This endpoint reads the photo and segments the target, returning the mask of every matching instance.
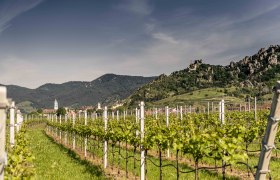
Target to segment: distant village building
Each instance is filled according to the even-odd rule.
[[[55,98],[54,105],[54,110],[58,110],[58,102]]]
[[[83,106],[79,109],[84,111],[85,110],[94,109],[96,107],[92,106]]]
[[[56,110],[52,109],[44,109],[43,112],[43,114],[55,114],[56,112]]]
[[[43,114],[46,114],[44,115],[49,114],[56,114],[56,113],[58,109],[58,102],[55,98],[54,104],[54,108],[52,109],[43,109]]]
[[[101,109],[101,103],[98,103],[97,109]]]

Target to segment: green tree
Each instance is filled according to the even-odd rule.
[[[103,109],[97,109],[96,112],[98,115],[102,115],[103,111]]]
[[[37,110],[37,113],[42,114],[43,112],[43,110],[41,108]]]
[[[116,108],[115,111],[120,111],[118,112],[123,113],[125,111],[125,107],[124,106],[120,106]]]
[[[87,109],[87,113],[91,116],[95,111],[95,109]]]
[[[66,114],[66,109],[62,107],[58,108],[57,112],[56,110],[57,116],[62,116]]]

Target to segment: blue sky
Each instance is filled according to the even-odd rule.
[[[248,55],[255,54],[261,47],[267,47],[272,44],[280,44],[280,0],[237,0],[233,1],[225,0],[190,0],[186,1],[180,0],[0,0],[0,84],[14,84],[32,88],[35,88],[47,82],[58,83],[75,80],[82,81],[90,81],[106,73],[150,76],[164,73],[168,74],[174,71],[186,68],[192,60],[203,59],[205,63],[226,65],[231,61],[237,61]]]

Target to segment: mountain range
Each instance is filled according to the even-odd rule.
[[[154,77],[131,76],[123,75],[110,74],[106,74],[90,82],[76,81],[67,82],[62,84],[53,84],[49,83],[41,86],[35,89],[31,89],[13,85],[7,85],[8,97],[13,99],[19,107],[26,111],[31,111],[37,108],[53,108],[54,100],[57,99],[60,107],[69,107],[92,106],[96,106],[99,101],[102,104],[108,104],[120,101],[120,100],[124,99],[133,93],[136,89],[149,82],[156,78]]]

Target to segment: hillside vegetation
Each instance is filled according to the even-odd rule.
[[[173,72],[169,75],[162,74],[154,80],[140,88],[125,101],[129,105],[136,104],[139,100],[143,100],[146,102],[156,102],[166,98],[175,97],[182,94],[188,93],[207,88],[223,88],[224,96],[231,96],[239,99],[243,99],[247,96],[256,96],[262,100],[264,95],[270,94],[275,81],[280,78],[280,45],[275,45],[266,49],[264,48],[260,49],[257,53],[251,56],[247,56],[237,62],[230,62],[230,64],[226,66],[205,64],[202,60],[196,60],[185,69]],[[209,94],[213,93],[210,89]]]

